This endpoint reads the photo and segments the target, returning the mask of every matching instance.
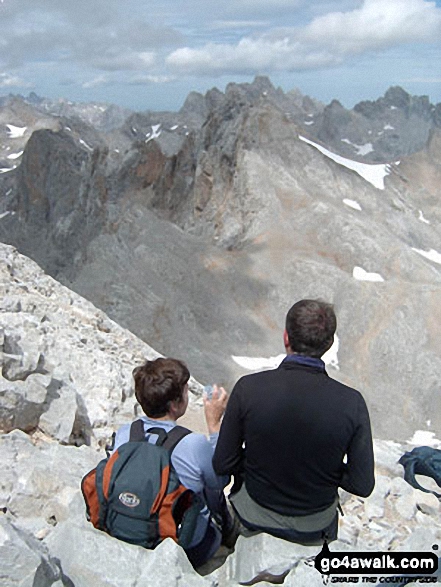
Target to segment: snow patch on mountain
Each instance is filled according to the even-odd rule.
[[[14,160],[20,158],[23,154],[24,151],[21,151],[17,153],[13,153],[7,156],[7,160],[8,159]]]
[[[159,137],[161,135],[161,131],[159,130],[161,126],[161,124],[151,125],[152,131],[152,133],[149,133],[145,136],[147,137],[146,142],[146,143],[154,139]]]
[[[281,354],[274,357],[270,357],[266,358],[260,357],[233,356],[232,357],[235,363],[244,368],[251,371],[256,371],[266,369],[274,369],[278,367],[284,358],[285,358],[286,354]]]
[[[425,430],[416,430],[412,438],[408,440],[408,443],[415,446],[424,446],[441,447],[441,440],[437,439],[434,432]]]
[[[412,251],[413,250],[424,257],[438,264],[441,264],[441,254],[435,250],[433,249],[428,250],[430,251],[426,251],[412,247]]]
[[[422,211],[420,209],[419,213],[419,217],[418,219],[422,222],[428,224],[430,224],[430,220],[429,222],[424,216]]]
[[[357,201],[349,199],[343,199],[343,203],[349,207],[359,211],[362,211],[362,209],[360,205]]]
[[[93,151],[93,148],[84,141],[85,140],[79,139],[79,143],[85,147],[90,151]]]
[[[363,268],[356,266],[353,270],[353,277],[357,280],[363,281],[378,282],[384,282],[384,278],[378,273],[370,272],[365,271]]]
[[[314,147],[323,154],[337,163],[355,172],[378,189],[384,190],[384,179],[390,172],[390,165],[386,164],[368,164],[355,161],[345,158],[332,152],[320,145],[300,135],[299,134],[299,139]]]
[[[250,371],[257,371],[277,368],[286,356],[286,354],[281,354],[271,357],[256,357],[236,356],[232,356],[232,358],[236,364]],[[332,346],[322,357],[325,364],[333,367],[339,371],[338,353],[339,347],[339,339],[336,334],[334,337],[334,342]]]
[[[324,361],[327,366],[331,366],[338,370],[340,369],[339,364],[338,358],[339,342],[339,337],[335,333],[334,340],[333,344],[329,350],[322,356],[322,360]]]
[[[368,154],[374,151],[372,143],[367,143],[363,145],[358,145],[353,143],[348,139],[344,138],[346,139],[341,139],[341,141],[350,145],[357,151],[357,154],[363,156]]]
[[[8,129],[8,134],[9,138],[18,138],[23,137],[27,129],[27,127],[20,127],[10,124],[5,124]]]

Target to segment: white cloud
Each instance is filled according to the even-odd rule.
[[[148,74],[146,75],[140,75],[133,77],[128,83],[132,85],[158,84],[171,83],[169,82],[175,81],[176,78],[171,76],[165,75],[158,75]]]
[[[263,37],[257,39],[251,38],[243,38],[237,45],[215,44],[209,44],[201,49],[194,49],[187,47],[178,49],[170,54],[166,60],[167,65],[186,73],[209,75],[213,73],[222,74],[234,73],[251,74],[257,71],[303,70],[336,64],[340,61],[325,50],[317,49],[312,49],[307,53],[298,42],[293,42],[287,37],[275,40],[270,40]]]
[[[108,71],[129,70],[144,70],[154,65],[156,56],[154,52],[133,52],[119,53],[113,49],[105,54],[97,55],[90,59],[90,64],[99,69],[103,69]]]
[[[109,83],[109,81],[107,77],[103,75],[101,75],[89,81],[82,83],[82,87],[86,89],[99,87],[105,85]]]
[[[421,43],[438,43],[441,37],[441,10],[435,3],[422,0],[364,0],[361,7],[345,12],[334,12],[317,17],[304,27],[294,27],[276,28],[259,36],[245,37],[235,44],[221,44],[209,43],[200,48],[182,47],[172,52],[167,59],[167,65],[187,73],[207,74],[212,73],[248,73],[252,71],[289,71],[311,69],[339,64],[348,57],[370,52],[387,49],[414,42]]]
[[[33,87],[32,84],[21,79],[17,76],[12,76],[6,73],[0,73],[0,88],[7,88],[16,87],[29,88]]]
[[[437,8],[435,3],[422,0],[365,0],[361,8],[346,13],[336,12],[325,15],[316,19],[302,31],[300,38],[306,42],[320,43],[342,54],[350,53],[355,54],[370,50],[376,50],[380,48],[394,46],[401,43],[433,41],[437,41],[441,30],[441,10]]]
[[[98,69],[111,71],[124,70],[144,70],[152,65],[154,58],[153,51],[160,47],[176,46],[183,41],[183,34],[169,26],[157,26],[153,24],[149,12],[137,19],[128,5],[123,6],[115,0],[95,0],[92,11],[89,2],[82,0],[71,2],[64,0],[14,0],[2,6],[0,20],[0,67],[19,67],[25,63],[44,62],[51,60],[72,64],[89,65]]]
[[[259,28],[266,27],[270,26],[270,22],[261,20],[260,21],[252,20],[217,20],[209,24],[209,28],[213,30],[222,29],[234,29],[255,28]]]
[[[410,78],[402,80],[402,83],[413,83],[434,84],[441,84],[441,77],[417,77],[413,78]]]

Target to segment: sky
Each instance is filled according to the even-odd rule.
[[[202,0],[8,0],[0,0],[0,95],[36,93],[41,96],[87,102],[93,101],[113,103],[135,110],[179,110],[191,90],[204,93],[215,86],[223,91],[229,82],[251,82],[256,75],[267,75],[275,86],[287,91],[297,88],[304,94],[327,103],[336,98],[349,108],[361,100],[377,100],[390,86],[399,85],[413,95],[428,95],[433,104],[441,101],[441,0]]]

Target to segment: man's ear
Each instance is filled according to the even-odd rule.
[[[283,335],[283,340],[285,348],[288,352],[288,349],[290,349],[290,345],[287,331],[285,328]]]

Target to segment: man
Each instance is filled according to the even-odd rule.
[[[217,389],[211,401],[205,401],[205,414],[209,436],[209,441],[203,434],[191,433],[181,439],[172,451],[171,460],[181,483],[201,496],[205,501],[207,506],[198,520],[195,536],[186,553],[194,567],[199,567],[211,558],[221,544],[228,546],[234,539],[235,523],[229,513],[223,491],[229,478],[216,475],[212,466],[213,451],[217,441],[221,418],[225,410],[227,395],[223,388]],[[176,425],[176,420],[185,414],[188,404],[188,380],[190,375],[185,363],[171,358],[159,358],[153,361],[147,361],[133,372],[135,383],[135,395],[145,414],[141,419],[146,439],[155,443],[158,435],[148,432],[150,428],[163,428],[168,434]],[[114,450],[129,440],[131,424],[126,424],[119,429],[115,438]]]
[[[267,532],[276,536],[304,544],[315,544],[336,539],[338,527],[338,487],[364,498],[371,494],[374,486],[374,465],[372,439],[369,417],[365,401],[359,392],[330,378],[320,357],[332,346],[336,327],[336,317],[332,306],[319,300],[303,300],[293,305],[287,314],[284,341],[287,355],[277,369],[244,376],[236,384],[231,394],[223,420],[213,460],[214,469],[218,475],[233,475],[243,481],[239,491],[235,483],[230,500],[242,524],[250,530]]]

